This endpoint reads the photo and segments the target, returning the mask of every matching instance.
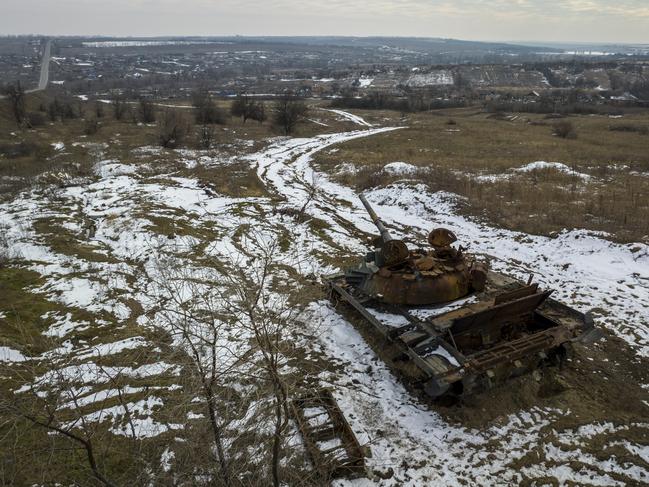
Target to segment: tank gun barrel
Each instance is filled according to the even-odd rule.
[[[393,240],[393,238],[383,223],[364,196],[365,195],[358,195],[365,208],[372,220],[372,221],[379,231],[381,236],[382,241],[385,243]]]

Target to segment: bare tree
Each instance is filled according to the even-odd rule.
[[[199,145],[201,149],[207,150],[212,148],[215,138],[215,133],[214,129],[210,126],[205,124],[200,127],[199,132]]]
[[[553,134],[562,138],[567,139],[573,139],[577,137],[577,133],[575,128],[571,121],[565,120],[561,120],[553,124]]]
[[[7,380],[7,388],[0,396],[0,417],[6,434],[8,425],[16,443],[23,443],[28,453],[37,443],[44,460],[36,465],[29,465],[29,455],[24,460],[20,448],[10,452],[17,457],[2,460],[15,463],[19,476],[16,485],[21,485],[31,479],[30,486],[36,478],[41,483],[61,482],[66,484],[81,485],[100,483],[106,486],[123,484],[142,485],[151,483],[158,479],[156,456],[162,448],[140,441],[140,430],[135,421],[132,401],[145,387],[129,387],[128,381],[135,369],[126,366],[102,365],[105,361],[99,348],[83,351],[92,356],[92,361],[80,358],[79,351],[62,347],[59,340],[30,337],[28,331],[18,325],[28,350],[33,344],[50,349],[45,354],[15,363],[0,362],[0,376]],[[148,351],[144,350],[133,359],[146,363],[151,360]],[[4,446],[0,451],[6,455],[5,442],[11,438],[6,436],[0,442]],[[124,446],[123,435],[129,440],[130,448]],[[89,482],[86,475],[94,477],[95,481]],[[41,466],[42,472],[33,470]],[[106,428],[107,419],[111,426]],[[4,467],[1,476],[6,475]]]
[[[218,107],[211,95],[205,90],[200,90],[192,94],[192,104],[196,109],[195,116],[197,124],[226,124],[226,116],[222,109]]]
[[[306,193],[304,202],[301,208],[298,213],[298,221],[302,222],[305,219],[306,211],[311,202],[315,199],[319,191],[319,185],[317,176],[315,172],[313,172],[311,182],[304,182],[305,189],[305,193]]]
[[[4,91],[5,94],[10,103],[13,116],[17,124],[21,125],[24,123],[26,115],[26,109],[25,92],[19,80],[15,84],[11,84],[6,87]]]
[[[155,116],[155,108],[153,103],[145,98],[140,98],[138,108],[138,112],[139,118],[142,123],[154,123],[156,119]]]
[[[86,464],[97,481],[106,486],[116,485],[103,471],[100,461],[107,452],[97,453],[98,448],[97,431],[82,413],[82,396],[85,390],[77,385],[88,380],[84,375],[86,372],[68,356],[49,356],[51,369],[38,381],[4,396],[0,402],[0,410],[6,415],[12,416],[17,420],[24,420],[35,426],[48,432],[48,436],[58,435],[80,446],[85,454]],[[33,377],[40,364],[21,364],[21,370],[25,377]],[[8,376],[16,376],[16,370],[10,370]]]
[[[308,109],[304,101],[294,95],[294,94],[287,92],[274,104],[274,114],[273,119],[274,125],[284,132],[285,136],[291,134],[294,130],[298,123],[302,121],[306,116],[308,112]]]
[[[256,105],[254,110],[250,118],[256,121],[260,124],[267,120],[266,108],[264,103],[260,100]]]
[[[158,136],[160,145],[166,148],[176,148],[183,144],[187,136],[190,131],[191,125],[187,117],[178,110],[169,108],[171,109],[164,110],[162,118],[159,122]]]
[[[123,120],[128,111],[128,108],[125,101],[120,95],[117,95],[112,98],[111,104],[113,109],[113,113],[115,120],[119,121]]]
[[[99,122],[96,117],[93,117],[86,119],[84,123],[84,134],[87,135],[95,135],[99,130],[100,126]]]
[[[219,475],[223,484],[229,487],[235,481],[226,445],[225,430],[232,418],[224,404],[226,384],[235,380],[249,353],[249,349],[241,339],[242,329],[235,329],[224,312],[221,292],[216,291],[219,285],[220,275],[209,270],[189,268],[168,259],[155,262],[159,278],[157,282],[159,309],[157,316],[162,333],[170,335],[174,341],[176,361],[183,363],[185,372],[185,384],[191,383],[193,378],[199,385],[197,392],[208,418],[214,447],[208,451],[216,451],[216,460],[219,467]]]
[[[95,116],[97,119],[105,117],[104,116],[104,110],[103,103],[99,102],[98,101],[95,105]]]
[[[273,290],[276,278],[283,268],[277,257],[281,254],[277,239],[270,238],[261,231],[252,230],[247,237],[247,251],[251,257],[246,263],[234,260],[222,277],[225,284],[225,290],[222,295],[223,309],[233,324],[250,332],[256,352],[259,356],[258,368],[262,372],[272,398],[272,415],[273,431],[271,439],[270,469],[273,485],[277,487],[281,484],[280,464],[283,455],[290,417],[289,408],[289,397],[292,384],[283,371],[294,351],[288,338],[294,330],[307,301],[299,298],[296,293],[278,293]],[[300,287],[294,284],[294,289]]]
[[[231,113],[233,116],[242,117],[244,125],[248,119],[250,119],[257,121],[261,124],[267,119],[265,107],[264,103],[255,99],[246,93],[239,93],[231,106]]]

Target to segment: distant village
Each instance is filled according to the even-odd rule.
[[[645,53],[618,55],[602,53],[574,53],[459,51],[450,56],[422,50],[385,47],[330,46],[265,42],[147,41],[97,41],[62,39],[55,42],[52,51],[50,85],[69,95],[107,97],[117,92],[126,96],[166,99],[183,98],[197,88],[204,89],[219,97],[233,97],[240,93],[269,98],[288,91],[303,97],[342,99],[341,104],[359,103],[366,108],[382,108],[382,99],[401,100],[401,106],[413,110],[482,103],[494,110],[513,110],[522,106],[529,111],[552,112],[563,106],[647,106],[649,102],[649,55]],[[40,39],[31,39],[13,52],[0,54],[0,83],[19,81],[26,86],[36,83],[39,71]],[[445,59],[447,63],[432,63]]]

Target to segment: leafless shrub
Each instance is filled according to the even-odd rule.
[[[254,258],[246,264],[234,260],[223,277],[225,283],[224,310],[232,323],[251,334],[256,353],[259,358],[256,363],[260,373],[267,384],[272,398],[272,404],[269,410],[269,419],[272,425],[272,432],[269,439],[270,445],[270,465],[272,484],[277,487],[281,484],[281,461],[285,453],[285,443],[290,418],[289,405],[292,383],[283,371],[293,351],[288,338],[295,329],[306,300],[300,300],[295,293],[279,293],[272,290],[279,268],[277,257],[280,252],[279,242],[275,239],[270,240],[261,232],[253,232],[248,235],[248,251]]]
[[[214,458],[219,468],[219,476],[223,485],[233,485],[232,469],[226,446],[225,429],[234,417],[222,406],[223,396],[223,389],[226,385],[226,381],[233,380],[244,354],[237,351],[235,342],[238,338],[235,332],[231,332],[231,324],[224,320],[219,294],[214,291],[214,286],[218,286],[211,273],[200,273],[195,269],[189,269],[185,266],[181,267],[170,261],[158,261],[157,266],[160,277],[159,283],[161,309],[157,316],[164,322],[160,333],[169,333],[175,340],[175,355],[184,364],[186,384],[192,382],[198,386],[195,392],[200,399],[199,404],[203,406],[206,413],[214,447]]]
[[[108,473],[108,465],[118,454],[117,447],[107,440],[107,433],[100,425],[98,420],[91,420],[84,411],[88,396],[87,383],[98,384],[107,382],[117,391],[118,403],[125,412],[125,418],[130,418],[129,406],[125,398],[126,393],[124,384],[115,368],[91,367],[82,365],[69,353],[51,342],[52,351],[48,355],[47,372],[42,376],[43,367],[38,359],[29,359],[21,363],[19,367],[11,364],[0,364],[3,377],[11,377],[12,381],[27,381],[23,386],[0,397],[0,412],[6,424],[14,424],[16,433],[24,432],[30,428],[44,430],[46,441],[39,442],[44,454],[52,456],[59,450],[72,448],[80,452],[60,475],[65,475],[72,483],[83,482],[89,472],[97,483],[109,487],[117,485],[110,475],[136,479],[137,464],[140,457],[134,429],[131,433],[132,447],[128,453],[131,460],[128,464],[122,464],[119,472]],[[51,472],[52,466],[46,463],[47,469],[42,472],[42,477],[61,481]],[[93,397],[91,392],[92,400],[96,397],[100,407],[98,415],[102,415],[104,406],[100,395]]]
[[[48,113],[49,117],[52,122],[59,120],[67,120],[79,118],[80,114],[79,110],[76,110],[75,107],[70,100],[63,100],[63,101],[58,98],[54,98],[48,105]]]
[[[104,117],[104,104],[100,102],[97,102],[95,105],[95,117],[99,119]]]
[[[39,112],[29,112],[26,116],[25,122],[27,126],[32,128],[45,126],[46,122],[46,119],[43,113]]]
[[[100,125],[97,119],[95,118],[90,118],[85,120],[84,125],[84,134],[87,135],[94,135],[99,131]]]
[[[15,84],[11,84],[5,87],[4,92],[5,95],[9,101],[12,113],[17,124],[22,125],[25,120],[26,112],[26,97],[25,92],[19,80]]]
[[[151,101],[144,98],[141,98],[138,105],[138,115],[141,122],[147,124],[154,123],[156,119],[155,114],[155,106]]]
[[[643,125],[619,124],[621,125],[613,125],[609,126],[609,130],[612,131],[626,132],[637,133],[643,135],[649,134],[649,126]]]
[[[577,137],[576,130],[574,126],[571,121],[565,120],[561,120],[553,124],[553,135],[566,139],[573,139]]]
[[[263,123],[267,118],[264,102],[255,99],[246,93],[239,93],[231,106],[231,115],[242,118],[244,125],[248,119],[251,119]]]
[[[226,117],[224,111],[218,107],[208,92],[204,91],[199,91],[192,94],[192,104],[196,109],[195,113],[196,123],[205,125],[210,124],[226,124]]]
[[[208,150],[213,146],[215,139],[215,130],[210,126],[205,124],[200,127],[198,136],[199,142],[199,146],[201,149]]]
[[[16,256],[11,250],[9,240],[7,234],[9,229],[4,225],[0,225],[0,268],[2,268],[9,264]]]
[[[273,124],[278,128],[286,135],[293,133],[296,127],[307,115],[308,109],[304,101],[294,95],[294,94],[287,92],[275,103],[274,107]]]
[[[117,95],[112,98],[111,104],[113,111],[113,115],[115,120],[120,121],[124,119],[128,112],[128,107],[124,99],[121,96]]]
[[[305,189],[305,193],[304,202],[298,213],[298,221],[300,222],[304,221],[306,215],[306,211],[308,207],[311,203],[316,197],[319,191],[319,184],[317,176],[315,172],[312,174],[312,178],[310,182],[304,182]]]
[[[39,152],[44,148],[33,141],[22,141],[18,143],[0,143],[0,154],[11,159],[31,156]]]
[[[294,380],[286,375],[285,368],[295,352],[289,337],[294,332],[298,317],[303,310],[305,301],[298,300],[296,293],[275,290],[277,275],[284,269],[277,259],[281,252],[277,240],[258,230],[250,229],[242,238],[243,254],[224,255],[199,270],[167,259],[157,262],[160,311],[157,319],[164,323],[160,331],[166,330],[173,339],[174,358],[184,364],[184,383],[195,407],[201,407],[205,413],[213,447],[206,450],[214,453],[213,462],[217,465],[220,485],[233,485],[242,482],[246,485],[282,485],[282,459],[287,456],[286,438],[289,432],[289,400]],[[234,385],[243,382],[253,389],[246,396],[232,397],[231,391]],[[243,422],[241,416],[251,410],[256,412],[253,421]],[[248,462],[250,448],[256,452],[254,462]]]
[[[178,110],[172,109],[168,109],[163,112],[161,120],[159,122],[158,139],[161,146],[167,148],[176,148],[182,145],[190,131],[191,125],[187,117]]]

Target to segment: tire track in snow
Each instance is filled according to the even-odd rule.
[[[361,117],[348,112],[342,110],[330,109],[326,109],[326,111],[332,112],[346,119],[359,125],[364,126],[370,128],[374,126],[368,122]]]

